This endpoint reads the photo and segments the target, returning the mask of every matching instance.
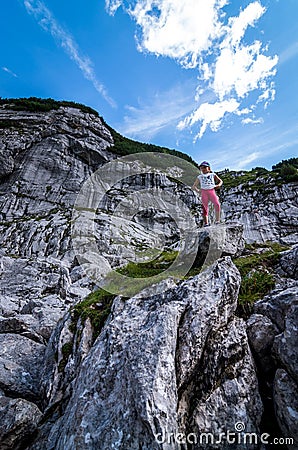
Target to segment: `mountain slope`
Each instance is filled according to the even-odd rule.
[[[180,442],[167,442],[180,434],[193,438],[211,432],[215,438],[229,430],[234,433],[236,423],[243,421],[246,431],[258,434],[268,431],[266,417],[272,418],[271,432],[294,435],[295,428],[287,407],[296,408],[292,392],[297,381],[295,360],[297,353],[294,337],[295,298],[297,293],[297,246],[270,259],[275,279],[275,289],[255,306],[254,315],[247,319],[239,316],[238,293],[241,277],[230,257],[248,257],[241,234],[243,222],[246,239],[261,242],[269,238],[291,244],[296,241],[297,225],[292,219],[297,208],[293,182],[272,187],[276,196],[262,188],[260,192],[252,184],[247,190],[243,183],[223,191],[223,207],[229,223],[225,226],[202,230],[199,200],[179,178],[189,160],[183,159],[179,168],[175,163],[168,174],[147,172],[140,163],[134,161],[138,175],[127,177],[109,188],[99,205],[87,204],[83,212],[86,220],[94,214],[94,234],[98,252],[113,268],[129,276],[130,260],[146,279],[149,263],[163,273],[179,252],[191,252],[192,244],[198,246],[192,271],[181,278],[172,273],[130,297],[101,291],[79,263],[73,244],[72,226],[77,209],[73,208],[83,185],[98,169],[120,165],[119,150],[114,152],[115,135],[96,113],[78,105],[42,103],[31,100],[30,112],[19,102],[18,110],[3,106],[0,112],[1,137],[0,168],[0,334],[2,352],[0,358],[0,437],[2,448],[21,449],[113,448],[184,448]],[[131,215],[125,216],[121,208],[131,198],[139,199],[149,190],[161,203],[139,203],[140,210],[130,210]],[[253,249],[255,257],[245,276],[253,278],[268,250],[260,244]],[[184,247],[179,243],[185,220],[180,200],[184,202],[198,229],[185,234]],[[253,212],[242,209],[256,204],[266,229],[260,229],[253,219]],[[193,448],[215,448],[198,442]],[[135,278],[130,281],[138,291],[139,279]],[[209,268],[201,266],[209,254]],[[275,415],[270,400],[274,391]],[[282,211],[282,203],[288,208],[285,218]],[[83,237],[86,230],[83,220],[81,230]],[[274,206],[268,208],[268,201],[274,201]],[[258,180],[263,187],[268,181]]]

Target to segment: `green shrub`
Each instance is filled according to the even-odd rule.
[[[63,345],[61,350],[62,354],[62,359],[59,364],[58,369],[59,372],[63,372],[67,363],[68,359],[72,352],[73,348],[73,344],[72,342],[68,342]]]
[[[287,160],[283,160],[275,165],[272,166],[272,170],[277,173],[282,180],[288,182],[293,182],[298,181],[298,158],[291,158]]]
[[[35,97],[30,97],[28,98],[0,98],[0,105],[4,106],[6,110],[7,109],[19,111],[42,112],[46,112],[59,109],[62,106],[75,108],[79,109],[83,112],[88,113],[99,116],[97,111],[89,107],[82,104],[70,101],[57,101],[51,98],[44,99]]]
[[[90,319],[93,330],[93,335],[94,341],[99,334],[110,312],[112,303],[116,295],[111,294],[106,291],[102,289],[98,289],[87,296],[84,300],[73,307],[71,311],[72,317],[72,331],[74,331],[76,325],[79,319],[84,323],[87,318]]]
[[[252,312],[254,303],[269,293],[275,284],[275,279],[273,274],[273,270],[278,261],[280,256],[280,252],[287,250],[287,247],[275,242],[268,242],[260,244],[257,243],[246,245],[246,249],[252,252],[260,248],[268,249],[261,253],[254,253],[234,259],[234,262],[241,274],[241,283],[238,301],[238,312],[241,316],[248,317]]]

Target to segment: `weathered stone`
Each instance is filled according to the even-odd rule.
[[[30,400],[37,399],[39,395],[40,373],[40,369],[42,365],[44,355],[45,347],[25,337],[15,334],[0,334],[0,346],[1,350],[0,361],[0,387],[7,393],[26,398]]]
[[[266,181],[259,178],[258,182],[264,184],[262,189],[258,189],[248,186],[248,189],[241,185],[228,189],[223,189],[223,195],[222,208],[225,219],[227,223],[234,222],[241,223],[244,229],[243,232],[244,238],[247,243],[272,241],[290,245],[298,244],[297,220],[298,218],[297,187],[297,182],[287,183],[280,185],[275,185],[273,179],[270,185],[270,191],[266,185]]]
[[[297,331],[298,317],[298,304],[293,304],[287,313],[285,321],[285,329],[282,333],[275,337],[273,348],[273,352],[276,358],[298,384],[298,335]]]
[[[235,225],[223,224],[221,225],[216,225],[205,228],[199,230],[198,235],[198,250],[195,262],[195,265],[201,266],[200,265],[213,263],[217,259],[222,256],[228,256],[235,257],[240,256],[244,248],[243,229],[242,225]]]
[[[298,286],[297,284],[285,290],[278,289],[273,291],[261,300],[256,302],[254,306],[254,313],[261,314],[267,316],[278,328],[282,332],[285,328],[285,320],[288,310],[297,299],[297,290]]]
[[[246,335],[245,324],[241,319],[235,319],[228,324],[227,328],[211,334],[206,343],[203,356],[198,363],[195,376],[181,397],[180,403],[185,422],[184,434],[198,437],[195,449],[212,449],[216,448],[231,449],[231,444],[223,439],[217,448],[216,444],[222,433],[226,436],[228,432],[235,433],[239,432],[238,426],[243,426],[242,432],[255,433],[258,437],[263,408],[259,394],[256,374]],[[207,435],[209,432],[212,440],[199,442],[200,436]],[[241,442],[236,448],[247,448],[247,444]],[[259,448],[258,440],[248,448]],[[191,405],[190,411],[183,411],[187,404]]]
[[[36,405],[26,400],[18,398],[14,399],[0,395],[0,444],[1,450],[16,450],[23,449],[29,439],[37,429],[38,423],[42,416],[41,412]]]
[[[277,272],[282,276],[290,277],[291,278],[297,280],[298,278],[298,245],[295,245],[293,248],[287,251],[283,252],[279,261],[279,267],[277,268]]]
[[[255,356],[259,365],[264,373],[265,374],[274,370],[275,364],[272,355],[272,348],[274,341],[275,337],[279,332],[277,328],[271,321],[268,317],[258,314],[253,314],[247,322],[247,332],[250,344],[253,350]]]
[[[178,402],[178,386],[185,387],[193,378],[203,358],[209,368],[205,380],[207,384],[208,374],[214,373],[214,383],[210,385],[210,394],[221,399],[224,404],[239,394],[243,403],[239,403],[239,396],[229,411],[233,411],[233,419],[239,416],[248,420],[248,428],[257,430],[258,420],[253,418],[253,411],[260,413],[261,408],[253,365],[246,338],[244,322],[237,320],[225,328],[235,309],[240,277],[231,260],[227,258],[216,263],[204,272],[178,286],[161,283],[159,288],[167,288],[163,293],[149,297],[143,294],[124,301],[119,298],[115,301],[111,315],[102,332],[83,362],[78,376],[73,386],[72,396],[63,416],[47,433],[47,438],[37,439],[31,449],[69,449],[76,445],[83,449],[104,448],[156,449],[161,448],[158,442],[159,433],[169,436],[185,430],[176,413]],[[218,345],[218,350],[209,354],[205,352],[211,334],[218,337],[209,346]],[[176,447],[165,443],[162,448],[169,450]],[[234,359],[238,361],[234,370],[229,366]],[[228,420],[223,411],[221,427]],[[222,365],[221,351],[225,354],[226,361]],[[217,392],[218,383],[222,388],[221,394]],[[230,382],[225,377],[235,378],[234,382]],[[41,437],[46,434],[41,430]]]
[[[277,420],[285,438],[291,438],[295,441],[288,445],[288,449],[297,448],[298,436],[298,431],[297,427],[298,419],[298,406],[297,391],[298,387],[294,380],[288,375],[286,371],[282,369],[278,369],[276,373],[274,385],[274,400]]]

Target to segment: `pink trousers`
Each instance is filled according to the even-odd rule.
[[[203,189],[201,190],[201,194],[203,209],[203,215],[204,217],[208,216],[208,204],[210,200],[212,202],[214,206],[216,211],[219,212],[220,210],[220,204],[218,198],[214,189]]]

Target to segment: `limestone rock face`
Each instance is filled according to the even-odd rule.
[[[244,238],[247,243],[273,241],[291,245],[298,243],[297,220],[298,222],[298,206],[297,195],[298,183],[294,182],[280,185],[275,185],[274,180],[267,184],[263,179],[263,186],[256,188],[252,186],[248,189],[241,185],[229,189],[223,192],[223,197],[222,206],[226,222],[232,222],[241,223],[244,228]],[[257,181],[262,184],[262,178]]]
[[[298,412],[297,389],[297,385],[284,369],[278,369],[274,381],[274,396],[276,408],[276,413],[279,425],[283,433],[283,435],[294,440],[294,446],[297,447],[298,437],[297,426]],[[290,444],[287,448],[291,448]]]
[[[111,315],[102,332],[83,361],[73,385],[72,394],[63,414],[46,435],[41,431],[42,438],[33,444],[32,449],[44,448],[71,449],[75,445],[83,449],[109,448],[134,449],[183,448],[177,443],[171,441],[171,436],[186,435],[191,432],[197,434],[210,431],[216,434],[224,431],[230,427],[234,430],[235,423],[241,419],[247,424],[248,430],[258,432],[262,406],[256,384],[256,376],[243,321],[236,319],[231,320],[235,311],[240,278],[237,269],[227,257],[219,261],[197,276],[179,285],[162,282],[163,293],[147,297],[146,291],[128,300],[119,298],[115,300]],[[217,405],[218,417],[213,421],[216,410],[211,411]],[[227,416],[223,408],[229,408]],[[197,406],[193,411],[194,402]]]
[[[297,281],[291,280],[290,287],[276,289],[254,305],[255,314],[251,316],[247,323],[249,340],[256,357],[256,362],[259,368],[260,377],[262,381],[265,400],[274,406],[276,420],[284,437],[291,438],[297,443],[297,419],[298,415],[297,404],[298,378],[297,372],[298,368],[297,316],[298,307],[297,298]],[[289,258],[289,253],[285,251],[285,258]],[[292,448],[290,444],[287,448]]]
[[[27,441],[37,429],[37,425],[42,416],[41,412],[35,404],[23,399],[13,399],[0,395],[0,437],[1,449],[6,450],[11,449],[18,450],[24,447]]]

